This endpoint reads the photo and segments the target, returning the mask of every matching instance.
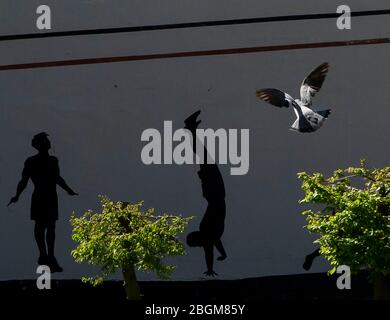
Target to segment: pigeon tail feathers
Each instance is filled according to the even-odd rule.
[[[317,113],[325,118],[329,118],[328,117],[331,113],[331,109],[325,109],[327,110],[316,111],[316,113]]]

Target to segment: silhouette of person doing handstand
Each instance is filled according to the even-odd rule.
[[[207,208],[199,227],[199,231],[192,232],[187,237],[187,244],[192,247],[203,247],[204,249],[207,268],[206,275],[211,276],[218,275],[213,271],[214,255],[214,246],[218,251],[222,255],[216,259],[220,261],[226,259],[227,256],[221,240],[224,230],[224,223],[226,214],[225,195],[225,189],[223,179],[217,165],[207,163],[207,150],[204,148],[205,159],[203,164],[200,164],[200,169],[198,173],[202,186],[202,193],[208,204]],[[193,137],[193,150],[196,155],[196,129],[201,121],[197,119],[201,111],[197,111],[185,120],[185,128],[191,132]]]
[[[58,201],[56,187],[58,185],[66,191],[69,195],[77,195],[66,183],[60,175],[58,160],[56,157],[49,155],[49,151],[51,146],[47,133],[43,132],[34,136],[32,140],[32,146],[38,150],[38,154],[28,158],[25,162],[22,174],[22,178],[18,184],[16,194],[10,201],[8,205],[17,202],[20,196],[28,184],[29,179],[33,181],[34,189],[31,201],[31,220],[35,221],[34,235],[40,254],[38,261],[38,265],[46,265],[50,267],[51,272],[62,272],[63,270],[58,263],[54,255],[55,239],[55,228],[58,217]]]

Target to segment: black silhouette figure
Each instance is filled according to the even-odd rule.
[[[220,261],[224,260],[227,256],[221,240],[224,230],[224,224],[226,212],[225,199],[225,189],[222,176],[216,164],[207,164],[207,151],[204,147],[204,153],[205,157],[204,164],[200,164],[200,169],[198,173],[202,186],[202,193],[208,204],[203,218],[200,224],[199,231],[192,232],[187,237],[187,244],[192,247],[204,247],[207,270],[204,274],[211,276],[218,275],[213,271],[214,255],[214,247],[218,250],[221,255],[216,259]],[[201,111],[197,111],[185,120],[185,128],[191,131],[193,138],[193,150],[196,155],[196,130],[201,121],[197,119]]]
[[[49,151],[51,146],[47,133],[43,132],[34,136],[32,140],[32,146],[38,150],[38,154],[28,158],[25,162],[22,174],[22,178],[18,184],[16,194],[10,201],[8,205],[17,202],[20,196],[28,184],[30,178],[34,185],[34,189],[31,201],[31,220],[35,221],[34,235],[40,254],[37,264],[46,265],[50,267],[51,272],[62,272],[63,270],[57,261],[54,254],[55,242],[55,228],[58,217],[58,201],[56,187],[58,185],[66,191],[69,195],[77,195],[66,183],[60,175],[58,160],[56,157],[49,155]]]
[[[306,254],[305,260],[303,266],[303,268],[307,271],[311,269],[314,259],[320,256],[320,249],[318,248],[311,253],[307,255]]]
[[[318,248],[311,253],[307,255],[306,254],[305,260],[302,267],[303,267],[303,269],[307,271],[311,269],[313,261],[318,257],[321,255],[320,252],[320,248]],[[336,209],[335,208],[331,208],[331,212],[330,215],[334,215],[336,211],[335,211]]]

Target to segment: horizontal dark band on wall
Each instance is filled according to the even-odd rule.
[[[318,19],[324,19],[337,18],[341,16],[341,14],[335,13],[324,13],[322,14],[314,14],[294,15],[240,19],[195,22],[171,24],[151,25],[143,26],[125,27],[100,29],[80,30],[56,32],[45,32],[25,34],[7,35],[0,36],[0,41],[22,40],[29,39],[76,36],[87,35],[96,35],[120,33],[126,33],[146,31],[166,30],[175,29],[194,28],[220,26],[236,25],[271,22],[296,21],[300,21]],[[390,14],[390,9],[385,9],[383,10],[375,10],[351,12],[351,16],[355,17],[370,16],[386,15]]]
[[[371,45],[390,44],[390,38],[378,38],[376,39],[353,40],[347,41],[321,42],[283,45],[266,46],[239,48],[218,49],[214,50],[195,51],[164,53],[141,55],[136,55],[112,57],[91,58],[68,60],[41,62],[4,65],[0,65],[0,71],[10,70],[31,69],[57,67],[111,63],[137,61],[178,58],[192,57],[211,56],[253,53],[291,50],[308,49],[352,46]]]

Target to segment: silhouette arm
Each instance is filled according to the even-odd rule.
[[[26,187],[28,183],[29,177],[30,176],[22,176],[22,178],[19,182],[17,186],[16,198],[17,197],[18,199],[21,194],[22,194]]]
[[[226,259],[227,255],[221,240],[220,239],[216,241],[215,244],[216,249],[217,249],[221,256],[218,258],[216,259],[220,261]]]
[[[67,184],[64,179],[60,176],[58,176],[57,179],[56,183],[70,195],[77,195],[77,193],[72,190]]]
[[[207,271],[204,273],[208,276],[213,276],[218,274],[214,272],[213,267],[214,254],[213,252],[214,247],[213,243],[206,243],[204,246],[205,258],[207,267]]]
[[[77,193],[72,190],[67,184],[65,180],[61,177],[60,172],[59,166],[57,162],[57,175],[56,184],[62,188],[64,190],[70,195],[77,195]]]
[[[12,198],[8,204],[8,206],[13,203],[16,203],[19,199],[20,195],[22,194],[26,187],[30,178],[30,175],[27,162],[25,164],[22,173],[22,177],[17,186],[17,188],[16,195]]]

